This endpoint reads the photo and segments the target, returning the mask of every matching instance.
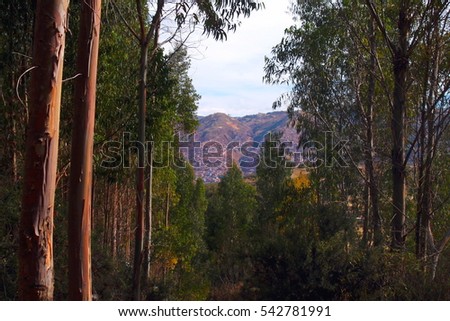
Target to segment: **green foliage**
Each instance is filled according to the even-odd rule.
[[[116,140],[121,141],[123,132],[135,132],[137,125],[137,93],[138,83],[137,78],[139,67],[139,49],[134,38],[130,36],[127,29],[122,24],[120,17],[107,2],[102,15],[101,38],[100,36],[98,71],[95,140],[96,148],[101,147],[104,142],[110,140]],[[133,9],[124,1],[114,1],[124,15],[130,15]]]
[[[255,188],[244,182],[241,172],[235,163],[222,179],[218,186],[217,190],[210,198],[206,217],[207,235],[207,243],[211,253],[211,266],[215,268],[211,272],[211,280],[217,293],[212,293],[212,297],[221,298],[225,293],[231,289],[239,286],[249,274],[250,264],[249,256],[251,248],[250,237],[250,233],[254,220],[256,207]]]
[[[288,168],[284,150],[280,140],[282,134],[277,134],[267,137],[263,147],[260,153],[261,162],[257,168],[257,180],[256,184],[258,195],[258,225],[262,227],[273,222],[279,214],[281,206],[286,194],[289,180],[292,170]],[[260,232],[271,232],[266,230]]]
[[[248,230],[253,219],[256,205],[255,198],[255,189],[251,186],[245,183],[242,177],[242,174],[236,164],[233,165],[222,179],[218,186],[217,193],[213,195],[209,204],[207,216],[208,236],[208,247],[214,251],[222,252],[238,250],[242,249],[241,243],[245,242],[245,235]]]
[[[163,141],[171,141],[178,130],[188,133],[192,132],[198,124],[197,119],[195,115],[200,97],[197,93],[188,74],[190,66],[190,62],[186,48],[180,45],[177,50],[166,55],[160,50],[153,66],[148,69],[154,71],[149,74],[150,80],[149,88],[151,88],[148,103],[148,107],[147,127],[152,139],[156,143]]]
[[[366,251],[359,248],[355,230],[355,222],[337,204],[316,205],[312,191],[307,189],[302,191],[291,190],[287,197],[286,212],[289,216],[283,217],[275,233],[270,237],[259,238],[258,242],[254,242],[252,261],[254,273],[248,280],[244,290],[241,294],[245,299],[262,300],[444,300],[448,298],[449,282],[432,282],[420,267],[419,263],[411,253],[398,254],[377,249]],[[442,268],[449,263],[445,261]]]
[[[275,222],[268,231],[261,235],[256,234],[253,244],[254,251],[253,258],[255,271],[253,277],[249,279],[248,289],[253,289],[245,294],[251,298],[263,300],[327,300],[336,299],[339,288],[339,279],[345,272],[349,254],[349,244],[354,236],[353,229],[354,223],[343,207],[336,203],[319,204],[314,182],[309,186],[296,186],[288,177],[285,186],[285,192],[282,197]],[[256,179],[267,179],[263,176]]]
[[[193,23],[203,23],[204,31],[207,35],[212,35],[217,40],[224,40],[227,36],[227,32],[231,31],[235,31],[239,23],[237,19],[241,17],[248,17],[252,11],[261,9],[265,6],[260,1],[250,0],[242,0],[238,1],[232,0],[218,0],[214,1],[208,0],[197,0],[196,2],[198,9],[198,13],[194,14],[193,19]],[[186,1],[181,1],[180,8],[187,5]],[[177,20],[184,21],[186,17],[182,15],[183,18]]]
[[[204,241],[205,213],[207,206],[204,183],[200,180],[195,181],[194,171],[191,167],[175,169],[176,175],[175,193],[177,201],[170,210],[168,220],[169,225],[157,231],[154,242],[153,264],[161,265],[164,273],[162,282],[155,280],[159,294],[152,292],[151,296],[160,295],[164,298],[175,300],[197,300],[206,299],[209,288],[209,284],[206,274],[206,246]]]
[[[323,164],[335,155],[319,153],[322,163],[308,169],[310,185],[301,191],[294,189],[287,192],[279,218],[280,224],[274,226],[275,233],[255,250],[257,272],[252,284],[257,289],[248,295],[258,298],[325,299],[426,299],[446,297],[444,288],[449,289],[448,282],[430,282],[427,268],[419,268],[422,263],[413,256],[414,238],[407,236],[408,250],[404,253],[387,253],[382,249],[363,251],[357,246],[358,234],[361,228],[357,221],[363,214],[365,204],[370,205],[370,200],[363,194],[367,122],[365,106],[369,88],[368,80],[375,72],[373,131],[375,172],[379,179],[377,188],[380,199],[380,210],[384,217],[390,217],[392,209],[390,194],[392,179],[387,164],[390,160],[390,133],[385,129],[390,126],[393,83],[392,56],[380,28],[375,31],[376,70],[370,70],[369,29],[370,13],[367,6],[357,1],[336,1],[319,0],[294,3],[291,8],[295,24],[287,29],[281,42],[273,48],[271,58],[266,58],[265,79],[268,83],[287,83],[293,89],[274,103],[274,109],[288,103],[288,111],[302,135],[301,142],[312,141],[311,147],[328,147],[324,132],[332,132],[332,139],[349,141],[345,150],[346,166],[329,166]],[[411,73],[408,77],[406,125],[404,129],[409,143],[416,137],[419,125],[418,116],[429,82],[421,79],[431,72],[426,65],[434,58],[430,56],[431,46],[418,41],[419,50],[411,51]],[[449,178],[442,168],[442,162],[448,161],[448,154],[438,152],[434,160],[440,174],[433,178],[434,192],[443,203],[434,206],[433,229],[441,238],[448,229],[448,210],[442,209],[449,203],[443,200],[445,181]],[[396,47],[398,40],[398,20],[401,4],[390,1],[376,4],[388,36]],[[417,203],[417,178],[415,174],[417,157],[414,149],[407,165],[408,172],[407,225],[413,232]],[[427,19],[433,10],[419,1],[408,4],[407,11]],[[439,84],[448,83],[445,61],[440,62],[442,70],[438,76]],[[283,289],[271,287],[279,279]],[[440,27],[443,33],[448,33],[448,26],[444,27],[441,20]],[[267,179],[260,170],[261,187]],[[444,9],[441,3],[435,3],[439,11]],[[423,34],[420,29],[416,35],[419,39]],[[389,231],[387,219],[384,228]],[[282,253],[276,256],[270,253]]]

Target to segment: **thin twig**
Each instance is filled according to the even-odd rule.
[[[72,80],[80,76],[82,76],[82,73],[79,73],[74,76],[69,78],[67,78],[63,80],[62,81],[63,84],[64,82]]]
[[[32,66],[19,76],[19,77],[16,84],[16,94],[21,104],[26,108],[26,106],[22,99],[21,98],[19,92],[19,88],[20,82],[23,76],[24,76],[29,72],[34,69],[38,68],[38,66]]]
[[[33,57],[17,52],[12,52],[12,54],[17,55],[23,57],[24,57],[31,60],[32,58]]]

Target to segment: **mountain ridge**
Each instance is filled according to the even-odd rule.
[[[256,142],[260,146],[263,141],[266,134],[269,133],[281,132],[283,134],[281,140],[292,142],[295,146],[298,142],[299,136],[295,128],[288,126],[290,122],[287,112],[281,111],[276,111],[268,113],[261,113],[237,117],[234,117],[224,113],[215,113],[210,115],[198,117],[199,125],[195,134],[196,141],[201,143],[201,147],[196,151],[195,156],[200,165],[194,168],[197,176],[202,178],[206,182],[216,182],[220,181],[220,177],[225,174],[231,161],[225,159],[231,152],[232,161],[239,164],[243,156],[240,147],[243,144],[249,142]],[[221,148],[220,152],[214,148],[212,150],[223,156],[214,158],[216,160],[222,157],[222,162],[220,166],[208,166],[203,162],[204,145],[209,142],[208,146],[220,144]],[[256,167],[246,168],[240,168],[245,175],[251,175],[256,171]],[[232,142],[234,145],[239,144],[239,147],[233,147],[230,152],[229,147]]]

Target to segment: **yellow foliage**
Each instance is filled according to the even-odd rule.
[[[167,268],[171,270],[175,269],[176,266],[178,262],[178,258],[176,257],[174,257],[170,259],[166,264],[167,264]]]
[[[292,179],[294,186],[297,190],[302,190],[302,189],[310,187],[311,183],[306,172],[298,172],[293,175]]]

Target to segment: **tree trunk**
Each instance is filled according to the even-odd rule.
[[[65,31],[67,27],[67,18],[68,0],[48,0],[46,1],[37,1],[35,20],[33,57],[33,64],[36,68],[32,71],[30,88],[30,116],[27,135],[21,220],[20,219],[19,268],[19,300],[53,300],[53,219],[58,148],[60,109],[65,38]]]
[[[120,199],[119,201],[119,191],[118,184],[116,181],[113,186],[113,191],[112,212],[111,210],[112,215],[111,230],[110,248],[111,258],[113,261],[113,263],[116,259],[117,255],[117,239],[118,223],[118,219],[117,219],[120,212],[121,211],[118,211]]]
[[[432,257],[431,274],[432,279],[434,280],[436,275],[437,268],[439,260],[441,254],[444,250],[448,242],[450,242],[450,230],[448,230],[440,242],[438,246],[433,249]]]
[[[132,221],[132,211],[129,209],[125,210],[126,220],[125,225],[126,223],[125,232],[126,233],[125,240],[125,255],[127,262],[131,262],[131,245],[132,233],[131,229]]]
[[[144,280],[148,281],[150,277],[150,263],[151,259],[152,239],[152,194],[153,172],[153,146],[149,144],[148,158],[149,156],[149,163],[147,167],[148,171],[148,175],[146,193],[146,227],[145,250],[144,271],[145,275]]]
[[[170,185],[168,182],[167,187],[166,201],[165,212],[165,227],[168,228],[169,226],[169,218],[170,200]]]
[[[364,189],[364,200],[363,221],[363,227],[362,240],[361,244],[363,248],[367,248],[369,244],[369,230],[370,210],[370,206],[371,200],[370,202],[369,184],[369,180],[367,172],[367,163],[366,161],[365,168],[365,177],[366,183]]]
[[[423,205],[423,196],[424,174],[424,164],[425,146],[425,142],[426,134],[425,136],[426,116],[426,94],[428,83],[428,71],[424,79],[424,96],[420,113],[420,119],[418,135],[418,151],[417,164],[418,175],[417,198],[416,231],[415,235],[416,247],[416,254],[417,258],[422,259],[425,257],[425,239],[424,232],[422,228],[423,212],[422,203]],[[426,70],[430,69],[429,68],[429,62],[427,62]]]
[[[436,245],[431,228],[431,224],[433,208],[433,175],[432,166],[436,147],[437,148],[438,140],[435,134],[438,126],[440,126],[435,124],[435,101],[437,89],[437,79],[439,72],[440,50],[439,31],[437,22],[435,22],[434,29],[434,40],[428,39],[426,48],[435,50],[427,55],[426,72],[423,82],[424,86],[423,101],[420,116],[419,145],[418,166],[418,186],[417,207],[416,230],[416,257],[421,260],[422,266],[425,271],[430,268],[431,277],[434,281],[440,256],[450,239],[450,230],[448,230],[438,245]]]
[[[393,100],[392,123],[392,135],[393,139],[392,158],[392,166],[393,188],[392,197],[393,205],[392,234],[391,247],[394,249],[403,249],[405,244],[406,191],[405,154],[405,120],[406,108],[407,76],[409,69],[408,37],[410,30],[411,21],[408,17],[408,5],[404,0],[399,8],[398,27],[398,44],[394,51],[393,62],[394,85]]]
[[[123,208],[124,202],[123,196],[124,192],[124,188],[125,187],[121,186],[122,191],[123,192],[119,194],[118,201],[118,211],[117,216],[118,214],[117,227],[117,252],[121,257],[123,260],[123,253],[124,255],[123,247],[125,242],[124,241],[124,237],[125,227],[124,223],[126,222],[126,218],[124,214]]]
[[[153,40],[156,47],[158,37],[160,21],[165,0],[158,0],[157,3],[156,11],[150,24],[150,29],[146,33],[146,26],[147,22],[145,10],[141,0],[136,0],[136,5],[138,16],[138,20],[140,27],[140,36],[133,32],[133,34],[139,39],[140,51],[139,96],[138,121],[138,162],[136,180],[136,205],[137,209],[136,218],[135,249],[133,273],[133,282],[132,291],[134,300],[140,300],[141,292],[141,273],[143,260],[144,234],[144,196],[145,174],[145,138],[146,116],[147,88],[148,56],[148,52],[150,41]]]
[[[93,156],[97,69],[100,28],[101,0],[84,0],[82,4],[78,45],[77,71],[80,75],[75,81],[73,126],[72,141],[69,204],[69,248],[68,252],[69,260],[69,299],[74,300],[92,300],[91,253],[91,215]]]
[[[431,234],[431,223],[433,208],[433,173],[432,169],[435,150],[438,143],[435,136],[436,128],[435,122],[436,118],[435,113],[435,98],[437,91],[440,62],[440,53],[441,49],[440,38],[440,31],[437,16],[433,9],[434,22],[431,34],[428,38],[429,58],[431,58],[431,65],[428,61],[427,67],[431,66],[431,70],[426,69],[427,76],[426,80],[427,98],[426,109],[422,110],[421,119],[421,129],[421,141],[424,145],[421,150],[424,154],[419,158],[421,161],[420,168],[419,189],[420,192],[418,217],[417,221],[418,237],[416,246],[418,257],[423,260],[426,266],[426,258],[428,257],[430,250],[429,246],[430,240],[428,239]]]
[[[137,170],[136,193],[136,204],[137,208],[136,223],[135,246],[135,252],[133,274],[133,296],[134,300],[140,300],[141,286],[141,271],[143,259],[144,221],[144,198],[145,164],[145,128],[147,87],[148,49],[148,44],[144,41],[141,45],[140,72],[139,89],[138,134],[138,163]]]
[[[90,212],[91,216],[91,231],[95,229],[95,214],[96,216],[95,208],[96,192],[95,194],[96,179],[94,174],[94,172],[92,176],[91,191],[91,208]]]
[[[103,221],[103,250],[107,252],[108,251],[109,233],[110,209],[110,185],[107,180],[102,182],[104,186],[103,195],[103,216],[104,214]]]
[[[382,245],[382,221],[379,209],[379,199],[378,186],[374,166],[374,134],[373,136],[374,110],[375,84],[376,62],[376,42],[375,23],[373,17],[371,17],[369,23],[369,33],[370,52],[369,71],[368,86],[366,124],[367,122],[366,135],[367,145],[366,166],[367,174],[369,181],[369,189],[372,213],[373,231],[373,245],[378,246]]]

